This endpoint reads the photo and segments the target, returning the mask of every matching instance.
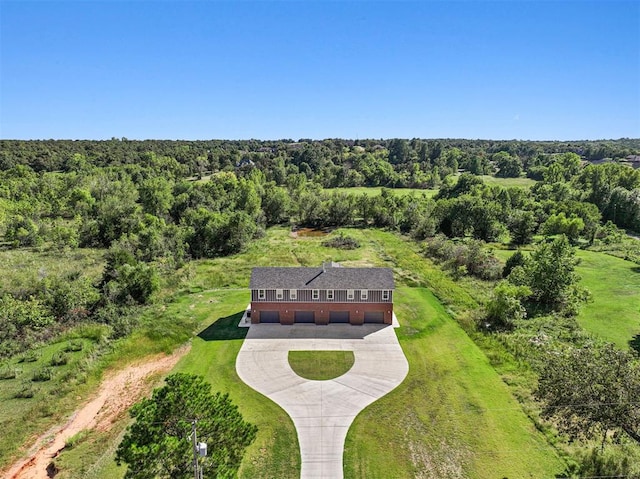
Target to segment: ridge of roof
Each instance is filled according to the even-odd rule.
[[[344,267],[328,266],[326,264],[320,267],[254,267],[251,274],[250,289],[367,289],[371,290],[380,289],[396,289],[392,270],[388,268],[370,267]]]

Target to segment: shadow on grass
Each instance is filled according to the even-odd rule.
[[[640,353],[640,333],[634,336],[629,342],[630,348],[634,349],[636,352]]]
[[[244,311],[239,312],[226,317],[220,318],[198,334],[198,337],[206,341],[228,340],[243,339],[246,337],[248,328],[241,328],[237,326],[244,313]]]

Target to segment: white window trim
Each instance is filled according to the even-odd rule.
[[[388,301],[390,298],[390,291],[388,290],[383,290],[382,293],[382,300],[384,301]]]
[[[283,290],[281,289],[276,289],[276,299],[281,300],[282,300],[284,296],[283,294]]]
[[[347,300],[354,300],[355,296],[355,293],[353,289],[348,289],[347,292]]]
[[[264,289],[258,289],[258,299],[260,299],[264,300],[266,297],[266,293]]]
[[[361,290],[360,292],[361,300],[368,300],[368,290]]]
[[[313,290],[312,291],[312,300],[319,300],[320,297],[319,290],[315,289]]]
[[[334,298],[334,290],[327,290],[327,300],[333,300]]]
[[[291,300],[296,300],[297,298],[297,290],[293,289],[295,290],[290,290],[289,295]]]

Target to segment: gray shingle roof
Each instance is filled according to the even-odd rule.
[[[322,267],[257,267],[252,270],[249,289],[356,289],[379,290],[393,290],[395,286],[392,269],[386,268],[360,268],[338,267],[326,267],[324,271]]]

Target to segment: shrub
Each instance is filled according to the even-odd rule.
[[[531,290],[526,286],[517,286],[512,284],[507,281],[501,281],[494,289],[492,298],[487,304],[487,320],[493,324],[502,327],[507,327],[513,325],[513,322],[526,317],[526,311],[520,302],[531,294]]]
[[[486,280],[494,280],[502,277],[502,267],[500,261],[489,252],[484,249],[484,243],[478,240],[470,240],[462,242],[454,242],[441,235],[435,237],[426,241],[424,251],[426,255],[435,259],[442,261],[451,272],[457,278],[468,274]]]
[[[72,340],[65,346],[64,351],[67,352],[77,352],[82,350],[84,346],[81,340]]]
[[[18,360],[19,363],[28,363],[35,362],[40,358],[41,354],[37,351],[27,351],[20,356]]]
[[[526,259],[521,250],[519,248],[515,253],[508,258],[503,269],[502,276],[506,278],[516,266],[524,266]]]
[[[360,244],[355,238],[340,234],[339,236],[323,241],[322,245],[326,247],[331,247],[341,249],[345,249],[349,250],[359,248]]]
[[[65,441],[65,449],[70,449],[76,446],[86,438],[88,434],[88,430],[82,430],[77,433]]]
[[[36,390],[31,383],[27,382],[23,382],[21,389],[17,391],[14,395],[14,399],[15,398],[25,399],[34,397]]]
[[[37,382],[41,382],[48,381],[52,379],[53,375],[52,369],[48,367],[44,367],[42,368],[37,370],[33,372],[32,379],[32,381]]]
[[[68,362],[69,358],[68,354],[67,354],[63,352],[59,352],[55,354],[54,355],[50,362],[51,367],[52,366],[59,366],[66,365]]]
[[[579,469],[575,472],[581,476],[604,477],[639,477],[640,473],[640,453],[633,447],[625,441],[620,444],[615,444],[603,449],[601,447],[595,446],[585,450],[578,451],[577,458],[579,462]]]
[[[2,380],[13,379],[17,377],[17,373],[18,373],[17,369],[9,366],[5,366],[1,368],[0,369],[0,380]]]

